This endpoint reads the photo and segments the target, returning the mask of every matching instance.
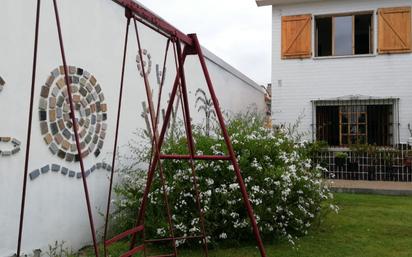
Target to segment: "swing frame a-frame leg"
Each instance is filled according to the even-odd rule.
[[[154,138],[156,150],[147,175],[147,181],[138,215],[136,221],[136,227],[142,226],[143,223],[149,195],[157,167],[162,159],[190,160],[193,164],[193,160],[224,160],[229,161],[233,166],[237,181],[241,191],[243,201],[248,214],[259,250],[262,257],[266,257],[266,254],[257,224],[253,209],[250,203],[248,194],[241,173],[239,165],[228,133],[225,125],[223,116],[210,76],[203,53],[196,34],[189,35],[193,43],[192,47],[186,44],[179,60],[179,69],[175,80],[162,127],[161,132],[158,138]],[[192,127],[189,110],[188,97],[185,82],[184,65],[187,55],[197,55],[199,59],[204,77],[206,81],[209,92],[211,96],[218,120],[228,151],[228,156],[215,156],[195,155],[195,147],[191,127]],[[179,86],[182,88],[181,92],[183,95],[185,112],[184,113],[190,154],[188,155],[163,155],[159,153],[164,142],[165,134],[169,124],[173,106]],[[130,251],[133,251],[137,238],[137,233],[133,233],[130,245]],[[180,46],[180,40],[176,43]],[[205,251],[207,257],[207,247]]]

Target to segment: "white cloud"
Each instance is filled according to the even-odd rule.
[[[143,4],[185,33],[197,33],[201,44],[233,66],[260,84],[265,84],[270,82],[271,20],[271,12],[270,8],[258,8],[253,0],[208,0],[204,1],[198,0],[138,0]]]

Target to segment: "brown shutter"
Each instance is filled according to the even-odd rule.
[[[411,7],[401,7],[399,8],[383,8],[378,10],[379,23],[378,26],[378,53],[402,53],[411,51]]]
[[[286,16],[282,17],[282,59],[301,58],[310,58],[312,54],[311,48],[312,20],[312,15],[301,15],[297,16]]]

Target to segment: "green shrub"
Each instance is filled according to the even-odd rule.
[[[307,234],[308,230],[319,217],[325,202],[329,202],[333,196],[322,180],[322,174],[326,170],[311,162],[312,150],[318,148],[305,142],[296,142],[296,137],[281,130],[272,130],[263,128],[261,119],[253,115],[243,115],[231,119],[227,126],[257,219],[258,224],[265,239],[283,238],[294,244],[299,236]],[[207,234],[210,236],[209,241],[213,244],[221,242],[232,243],[239,243],[253,239],[248,217],[242,201],[241,194],[233,170],[233,166],[224,161],[196,161],[195,165],[201,194],[201,199],[205,214]],[[190,162],[170,160],[163,162],[170,205],[172,209],[175,236],[200,235],[199,217],[194,196],[192,173]],[[116,211],[113,215],[115,229],[123,230],[133,227],[143,189],[144,191],[146,169],[140,165],[134,165],[120,170],[121,180],[115,190],[118,197],[115,201]],[[164,237],[170,235],[165,211],[163,194],[158,171],[149,197],[150,201],[145,219],[146,237]],[[197,154],[214,155],[227,155],[223,138],[217,133],[212,136],[205,136],[200,128],[196,128],[195,134]],[[163,153],[188,154],[186,138],[180,133],[174,140],[166,143],[163,148]],[[136,154],[137,162],[146,162],[149,156],[147,147],[134,147],[132,151]],[[328,203],[326,207],[337,211],[337,207]],[[190,242],[180,241],[180,245]]]

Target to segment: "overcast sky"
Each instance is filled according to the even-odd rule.
[[[257,7],[254,0],[137,0],[185,33],[197,33],[201,44],[205,47],[255,81],[260,84],[265,84],[270,83],[271,19],[271,7]]]

